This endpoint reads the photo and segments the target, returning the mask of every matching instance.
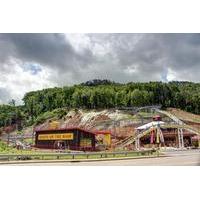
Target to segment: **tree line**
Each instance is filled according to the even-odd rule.
[[[108,80],[93,80],[78,85],[52,88],[35,91],[26,93],[23,99],[24,105],[18,107],[14,106],[0,106],[0,126],[3,124],[2,119],[3,117],[5,122],[13,112],[13,107],[15,108],[15,110],[19,110],[17,114],[22,118],[24,117],[32,121],[38,117],[41,114],[45,112],[64,107],[69,108],[99,109],[104,109],[120,107],[127,107],[132,106],[137,107],[149,105],[160,105],[164,108],[171,107],[179,108],[193,113],[200,114],[200,83],[184,82],[171,82],[167,83],[159,82],[137,83],[132,82],[125,84],[116,83]],[[14,122],[17,119],[16,114],[11,117]]]

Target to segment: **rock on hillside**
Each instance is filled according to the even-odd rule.
[[[99,111],[93,110],[87,111],[89,110],[85,110],[79,109],[81,110],[71,110],[61,119],[57,119],[60,128],[69,127],[79,127],[91,130],[110,130],[114,136],[122,138],[132,134],[134,133],[134,127],[139,123],[139,119],[138,118],[127,113],[122,112],[118,110],[103,110]],[[42,129],[47,128],[49,127],[49,123],[53,120],[51,118],[44,123],[36,127]]]

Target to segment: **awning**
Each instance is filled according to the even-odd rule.
[[[166,122],[160,121],[153,121],[151,122],[141,126],[137,127],[136,130],[142,130],[149,129],[151,127],[155,127],[165,123]]]

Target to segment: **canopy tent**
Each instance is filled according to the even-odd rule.
[[[149,129],[149,128],[158,126],[165,123],[166,122],[160,121],[152,121],[152,122],[145,124],[136,128],[136,130],[144,130]]]

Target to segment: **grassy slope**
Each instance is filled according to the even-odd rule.
[[[180,119],[184,121],[192,122],[196,123],[200,123],[200,115],[193,114],[179,109],[173,108],[168,108],[167,111],[176,116]]]

